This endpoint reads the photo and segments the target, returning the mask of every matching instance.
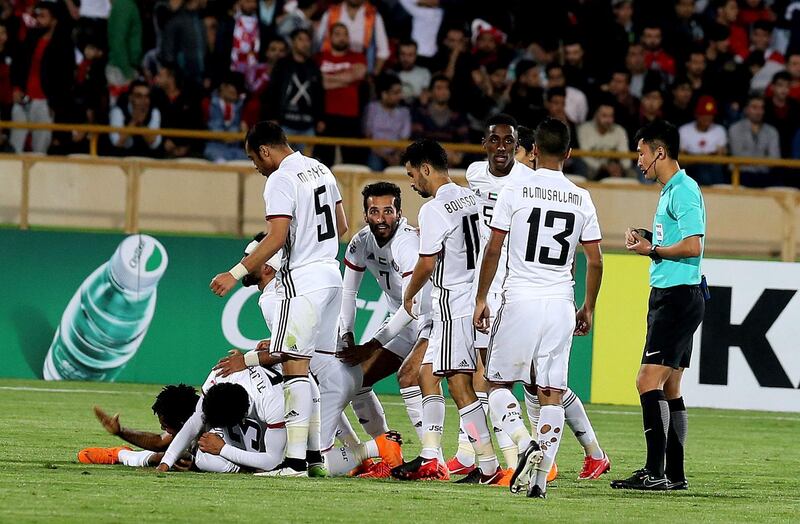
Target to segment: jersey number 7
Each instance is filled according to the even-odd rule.
[[[575,218],[574,213],[551,210],[546,213],[544,226],[548,228],[553,228],[557,219],[564,220],[564,230],[554,235],[553,238],[561,247],[560,254],[556,257],[551,257],[551,248],[542,246],[539,250],[538,257],[539,263],[546,265],[562,266],[566,264],[569,252],[570,244],[566,239],[574,232]],[[530,225],[525,260],[529,262],[536,262],[537,254],[537,248],[541,215],[541,208],[533,208],[527,221]]]

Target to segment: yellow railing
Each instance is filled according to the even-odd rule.
[[[155,130],[141,127],[126,127],[122,128],[103,125],[55,124],[0,121],[0,129],[14,129],[47,130],[57,132],[81,132],[89,134],[90,156],[98,156],[98,140],[101,135],[115,133],[145,136],[161,135],[162,137],[207,140],[219,140],[244,139],[244,133],[215,132],[204,130],[166,129]],[[728,165],[731,170],[731,184],[737,189],[741,183],[741,167],[746,166],[761,166],[797,169],[800,178],[800,160],[710,155],[681,155],[681,163],[690,165],[699,163]],[[290,142],[311,145],[329,145],[366,148],[384,147],[402,149],[408,145],[409,141],[397,141],[314,136],[289,136]],[[636,159],[636,154],[604,151],[573,150],[573,157],[584,157],[618,159]],[[445,143],[444,147],[452,151],[475,153],[480,153],[484,150],[479,144]]]

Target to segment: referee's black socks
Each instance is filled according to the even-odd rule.
[[[665,473],[665,457],[667,442],[667,435],[670,422],[670,413],[667,401],[663,390],[652,390],[639,395],[642,408],[644,432],[647,448],[646,468],[654,477],[662,477]]]
[[[688,429],[688,417],[683,398],[678,398],[668,400],[670,415],[670,421],[667,439],[666,452],[666,466],[665,471],[668,478],[673,482],[685,481],[684,464],[684,447]]]

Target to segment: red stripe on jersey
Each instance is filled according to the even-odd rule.
[[[361,272],[365,271],[365,267],[360,267],[354,264],[347,260],[347,258],[344,258],[344,262],[346,266],[355,271]]]
[[[413,271],[408,271],[410,272],[406,272],[401,275],[402,277],[403,278],[408,277],[406,276],[412,275]]]
[[[268,424],[265,426],[269,429],[276,429],[285,428],[285,422],[282,422],[278,423],[272,424]]]
[[[507,234],[508,232],[509,231],[505,230],[491,226],[489,226],[491,230],[502,234]]]
[[[290,215],[278,214],[274,215],[268,215],[265,217],[267,221],[275,218],[286,218],[291,220],[292,218],[292,216]]]
[[[599,243],[602,241],[602,237],[601,239],[591,240],[586,240],[588,241],[580,240],[581,244],[592,244]]]

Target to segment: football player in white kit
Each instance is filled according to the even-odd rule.
[[[534,176],[533,130],[519,126],[511,116],[499,114],[486,121],[484,144],[488,160],[471,164],[466,172],[468,183],[482,201],[483,221],[481,225],[483,256],[491,233],[489,225],[496,200],[503,187],[513,178]],[[566,421],[584,450],[584,464],[578,476],[579,480],[596,479],[610,469],[610,462],[598,442],[581,400],[571,389],[567,388],[562,398],[566,416]],[[487,295],[487,302],[491,316],[497,313],[502,300],[502,284],[506,274],[507,262],[507,252],[505,248],[500,255],[497,272]],[[518,448],[505,432],[499,431],[501,415],[489,409],[498,442],[508,464],[516,468]],[[540,405],[534,384],[524,389],[528,418],[533,429],[538,425]],[[469,446],[463,445],[461,433],[459,439],[459,452],[447,465],[457,468],[470,464],[473,458],[468,454]],[[476,346],[480,351],[485,363],[489,336],[479,331],[476,335]],[[555,479],[557,475],[557,466],[554,462],[547,481]],[[481,384],[475,381],[475,390],[488,391],[486,381]]]
[[[284,253],[281,268],[277,276],[276,291],[281,300],[276,309],[277,324],[269,351],[280,355],[283,362],[287,440],[286,458],[279,475],[306,475],[306,446],[312,409],[311,387],[309,383],[309,361],[316,352],[333,356],[337,343],[338,320],[341,304],[342,283],[337,258],[339,237],[347,231],[347,224],[339,190],[333,175],[326,166],[291,149],[281,128],[272,122],[259,122],[249,131],[245,145],[246,152],[256,167],[267,179],[264,192],[268,235],[251,254],[227,272],[216,275],[210,286],[216,294],[223,296],[245,275],[258,268],[282,248]]]
[[[419,259],[404,293],[404,309],[409,315],[413,314],[413,300],[428,280],[432,280],[433,325],[420,373],[420,384],[423,394],[423,429],[422,450],[419,457],[394,469],[391,474],[398,479],[413,480],[441,478],[442,459],[441,446],[445,409],[440,383],[445,378],[478,458],[479,467],[459,482],[490,484],[498,484],[504,475],[494,452],[485,414],[472,386],[472,376],[478,367],[474,343],[474,329],[469,318],[473,294],[473,282],[480,249],[479,227],[480,211],[477,199],[471,190],[455,185],[449,177],[446,152],[437,142],[422,139],[408,146],[403,158],[408,174],[413,180],[413,188],[424,197],[434,197],[422,206],[419,213],[420,238]]]
[[[492,231],[481,268],[473,318],[476,328],[485,332],[489,330],[491,314],[487,298],[496,275],[501,252],[507,250],[506,274],[504,278],[502,303],[492,324],[485,374],[491,385],[490,407],[500,414],[504,429],[523,451],[511,482],[512,493],[527,485],[529,497],[544,497],[547,477],[559,447],[565,416],[563,397],[567,387],[568,364],[573,335],[586,335],[591,327],[594,308],[602,277],[601,235],[595,209],[588,192],[574,185],[562,173],[563,163],[569,156],[570,131],[563,122],[548,117],[536,128],[534,141],[538,167],[533,177],[514,177],[501,191],[495,206],[490,226]],[[510,388],[517,381],[529,386],[536,385],[541,407],[536,440],[532,439],[521,418],[519,406]],[[587,259],[586,296],[582,307],[575,312],[572,267],[577,243],[582,244]]]
[[[347,449],[334,448],[334,440],[337,433],[337,423],[341,428],[342,420],[350,427],[342,410],[354,397],[362,376],[360,366],[352,368],[327,355],[315,355],[311,363],[312,374],[320,379],[323,386],[319,391],[314,380],[310,381],[314,406],[310,422],[307,457],[309,462],[308,477],[319,477],[327,475],[324,469],[316,464],[321,449],[330,467],[330,475],[337,476],[347,474],[366,459],[381,458],[375,465],[388,470],[391,464],[396,465],[402,462],[402,453],[400,447],[400,436],[395,432],[379,431],[367,442],[353,441],[347,442]],[[276,296],[274,276],[276,270],[280,268],[281,258],[278,253],[262,267],[246,275],[242,280],[243,285],[257,285],[261,292],[258,303],[268,329],[272,332],[274,325],[275,304],[281,300]],[[269,352],[270,340],[262,340],[255,350],[243,354],[234,349],[214,367],[219,376],[225,376],[249,367],[279,367],[280,357]],[[263,233],[256,236],[245,250],[245,255],[251,253],[260,240],[264,237]],[[371,478],[385,476],[372,473],[365,475]],[[361,418],[364,414],[357,409],[356,414]],[[264,476],[273,476],[268,471]]]
[[[346,251],[341,326],[348,347],[340,350],[339,357],[347,363],[354,364],[362,362],[365,368],[363,389],[371,388],[373,384],[395,372],[410,420],[420,439],[422,435],[422,395],[418,381],[419,368],[425,349],[416,343],[421,333],[426,339],[424,324],[430,315],[425,314],[422,322],[411,322],[396,334],[386,330],[389,318],[375,335],[384,340],[381,334],[387,334],[384,344],[372,337],[365,345],[354,346],[353,332],[356,310],[356,296],[365,271],[369,271],[376,280],[393,315],[402,308],[403,288],[408,282],[418,259],[419,245],[419,234],[416,228],[410,226],[402,215],[400,187],[388,182],[379,182],[365,186],[362,192],[366,225],[353,237]],[[426,286],[422,293],[430,294],[430,286]],[[429,298],[423,302],[429,306]]]

